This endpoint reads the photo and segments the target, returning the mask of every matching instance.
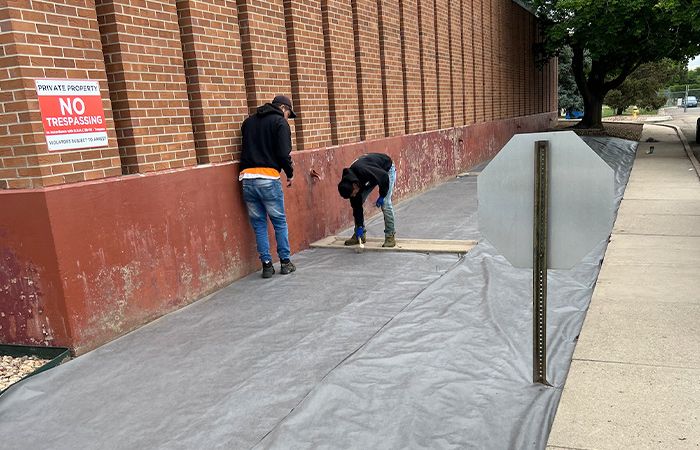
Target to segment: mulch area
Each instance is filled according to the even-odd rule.
[[[643,127],[643,123],[619,123],[603,122],[603,129],[582,129],[574,128],[579,122],[565,121],[558,121],[552,129],[554,131],[571,130],[580,136],[604,136],[615,137],[640,142]]]

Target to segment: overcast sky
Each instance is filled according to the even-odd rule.
[[[700,55],[698,56],[697,56],[689,62],[688,67],[691,70],[695,68],[700,67]]]

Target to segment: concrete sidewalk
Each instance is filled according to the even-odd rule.
[[[675,130],[665,126],[645,125],[643,136],[618,215],[586,319],[578,342],[548,443],[550,449],[680,449],[700,447],[700,293],[700,269],[700,181]],[[660,142],[646,143],[650,136]],[[652,144],[654,153],[647,153]]]

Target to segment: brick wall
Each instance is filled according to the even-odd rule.
[[[331,127],[330,122],[323,20],[320,0],[306,0],[302,3],[294,0],[284,0],[293,104],[298,117],[294,122],[296,131],[297,149],[302,150],[328,146],[331,142]]]
[[[215,163],[236,159],[240,150],[240,124],[247,114],[245,82],[236,4],[234,0],[178,0],[177,5],[191,118],[198,163]]]
[[[0,115],[0,188],[33,188],[129,174],[236,160],[240,149],[240,123],[250,112],[279,93],[291,96],[300,118],[291,122],[295,150],[306,150],[557,110],[555,64],[536,70],[531,48],[537,33],[532,15],[510,0],[175,0],[96,0],[60,1],[38,0],[30,2],[9,1],[0,6],[0,76],[2,105]],[[109,140],[107,147],[48,152],[34,84],[36,78],[87,79],[99,81]]]
[[[96,9],[99,22],[117,136],[124,173],[140,173],[196,165],[196,157],[178,20],[175,4],[169,1],[111,0],[96,0]]]
[[[369,140],[385,136],[383,95],[381,73],[380,53],[378,19],[378,10],[376,0],[352,0],[354,25],[356,70],[357,75],[358,95],[360,118],[360,135],[362,140]]]
[[[452,76],[450,54],[450,29],[448,0],[435,0],[435,29],[438,82],[438,125],[440,129],[452,127],[454,112],[452,108]]]
[[[461,126],[465,124],[464,99],[464,71],[462,34],[463,30],[462,21],[462,6],[463,0],[454,0],[449,3],[450,11],[450,54],[452,81],[451,85],[452,93],[453,126]]]
[[[401,40],[404,93],[405,133],[410,134],[423,131],[423,118],[422,107],[424,100],[421,84],[421,56],[419,32],[418,5],[418,0],[399,0],[401,20]]]
[[[421,64],[421,68],[423,99],[423,109],[424,131],[435,130],[439,128],[439,118],[438,114],[439,106],[439,100],[437,70],[437,57],[435,22],[435,0],[418,0],[419,8],[419,12]]]
[[[2,2],[0,9],[0,137],[0,189],[31,188],[83,181],[119,175],[121,171],[113,125],[97,21],[92,1],[36,1],[30,2],[21,1]],[[45,139],[34,79],[57,78],[92,79],[100,82],[103,108],[105,112],[109,134],[109,145],[103,148],[78,150],[67,152],[49,152]]]
[[[356,142],[360,139],[360,118],[355,57],[355,47],[353,23],[353,9],[351,3],[346,0],[322,0],[322,7],[323,27],[329,102],[329,111],[331,126],[331,138],[334,145]]]
[[[387,136],[394,136],[406,133],[404,101],[404,85],[401,36],[401,22],[399,2],[395,0],[377,0],[380,44],[380,50],[384,115],[384,124]]]
[[[476,122],[476,94],[475,90],[476,82],[476,73],[475,66],[476,62],[475,55],[475,34],[474,16],[477,12],[474,8],[474,1],[470,0],[463,0],[462,5],[462,17],[463,29],[462,36],[463,44],[465,85],[464,94],[465,113],[466,123],[471,124]]]

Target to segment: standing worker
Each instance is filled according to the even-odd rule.
[[[284,196],[280,179],[280,169],[286,173],[287,187],[292,187],[293,167],[291,156],[291,131],[287,120],[296,118],[289,98],[279,94],[271,102],[258,107],[256,113],[245,119],[242,125],[242,150],[240,160],[240,174],[239,179],[242,183],[243,197],[246,204],[250,222],[256,236],[257,249],[263,266],[262,278],[270,278],[275,272],[271,257],[267,229],[267,219],[268,215],[274,228],[278,254],[281,264],[280,272],[285,275],[297,270],[290,259],[290,248],[284,204]]]
[[[396,168],[389,156],[381,153],[370,153],[360,157],[348,168],[343,169],[342,178],[338,185],[339,194],[345,199],[349,199],[352,207],[355,225],[353,236],[345,241],[345,245],[357,245],[361,241],[366,243],[366,235],[364,223],[363,204],[375,186],[379,187],[379,196],[375,202],[375,206],[382,209],[385,227],[385,239],[382,247],[392,247],[396,246],[395,237],[395,226],[393,208],[391,198],[396,178]]]

